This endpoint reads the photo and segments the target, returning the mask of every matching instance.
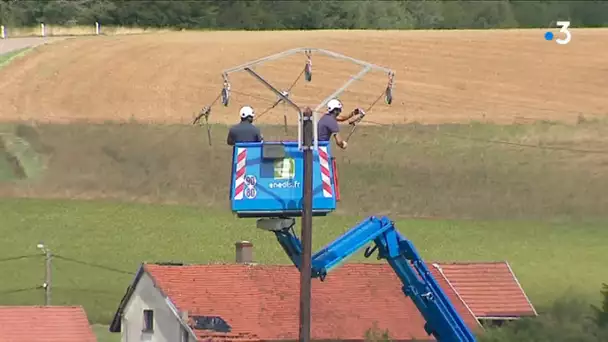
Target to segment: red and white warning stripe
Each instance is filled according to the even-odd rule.
[[[319,153],[319,157],[321,173],[323,193],[323,197],[332,197],[331,177],[330,170],[329,157],[327,151],[327,147],[319,147],[318,149]]]
[[[235,186],[235,192],[234,199],[239,200],[243,199],[244,192],[245,188],[245,180],[247,149],[245,148],[237,148],[237,163],[235,173],[236,171],[236,178],[234,186]]]

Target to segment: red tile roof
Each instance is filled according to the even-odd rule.
[[[147,264],[144,269],[154,278],[155,283],[180,311],[187,311],[190,317],[198,315],[221,316],[232,328],[230,340],[297,340],[299,317],[299,271],[293,266],[265,265],[244,265],[240,264],[216,265],[170,266]],[[322,339],[363,340],[367,329],[371,328],[375,320],[380,329],[388,329],[393,340],[434,340],[423,331],[425,322],[411,300],[404,295],[401,289],[402,284],[388,264],[345,264],[330,273],[324,282],[313,279],[312,322],[312,339]],[[444,290],[468,326],[475,330],[479,328],[478,322],[436,269],[429,267]],[[210,337],[210,331],[195,330],[201,338]],[[215,332],[215,336],[227,336]]]
[[[525,294],[507,262],[480,262],[462,263],[443,263],[439,264],[445,276],[464,301],[478,318],[491,317],[510,317],[535,316],[537,313]]]
[[[96,342],[97,340],[90,326],[85,312],[82,307],[52,306],[46,307],[42,306],[0,306],[0,341],[7,342]]]

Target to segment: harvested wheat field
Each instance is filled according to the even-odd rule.
[[[215,99],[222,86],[221,71],[245,62],[295,47],[314,47],[327,49],[394,69],[396,73],[393,105],[389,107],[381,100],[369,115],[369,122],[398,123],[417,121],[423,123],[463,122],[477,120],[511,123],[526,119],[575,121],[580,114],[588,117],[608,115],[608,63],[608,45],[600,43],[608,40],[608,29],[572,29],[572,42],[565,46],[543,40],[543,30],[424,31],[177,32],[149,35],[75,38],[44,46],[0,71],[0,120],[76,121],[129,120],[163,122],[188,122],[199,109]],[[313,55],[313,80],[309,84],[302,78],[292,91],[292,97],[297,104],[315,106],[361,69],[351,63]],[[252,104],[259,113],[272,104],[276,97],[244,71],[231,75],[233,95],[228,109],[217,102],[211,117],[212,122],[234,122],[241,105]],[[387,75],[372,71],[361,81],[354,84],[341,97],[348,110],[354,106],[368,107],[383,91],[387,82]],[[278,87],[287,89],[304,67],[305,55],[299,54],[258,67],[256,71]],[[279,106],[261,118],[260,123],[278,123],[283,121],[283,108]],[[290,115],[290,123],[295,123],[295,115]]]

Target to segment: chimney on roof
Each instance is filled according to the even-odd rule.
[[[251,242],[247,241],[240,241],[235,243],[236,251],[236,262],[239,263],[252,263],[253,261],[253,245]]]

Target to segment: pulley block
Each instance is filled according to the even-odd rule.
[[[228,90],[225,88],[223,88],[222,91],[221,96],[222,94],[222,104],[227,107],[229,103],[230,98],[230,94]]]
[[[223,104],[226,108],[229,104],[230,100],[230,89],[231,87],[226,74],[223,75],[224,80],[223,87],[221,94],[222,105]]]
[[[389,79],[387,87],[385,91],[385,102],[390,105],[392,102],[393,98],[392,94],[394,77],[394,73],[392,72],[391,71],[388,75]]]
[[[312,65],[307,63],[305,69],[305,79],[307,82],[311,82],[312,78]]]
[[[312,78],[312,64],[311,53],[310,51],[306,51],[307,60],[304,72],[305,72],[305,79],[307,82],[311,82]]]
[[[385,102],[390,105],[391,104],[393,99],[392,94],[392,87],[387,87],[385,91]]]

